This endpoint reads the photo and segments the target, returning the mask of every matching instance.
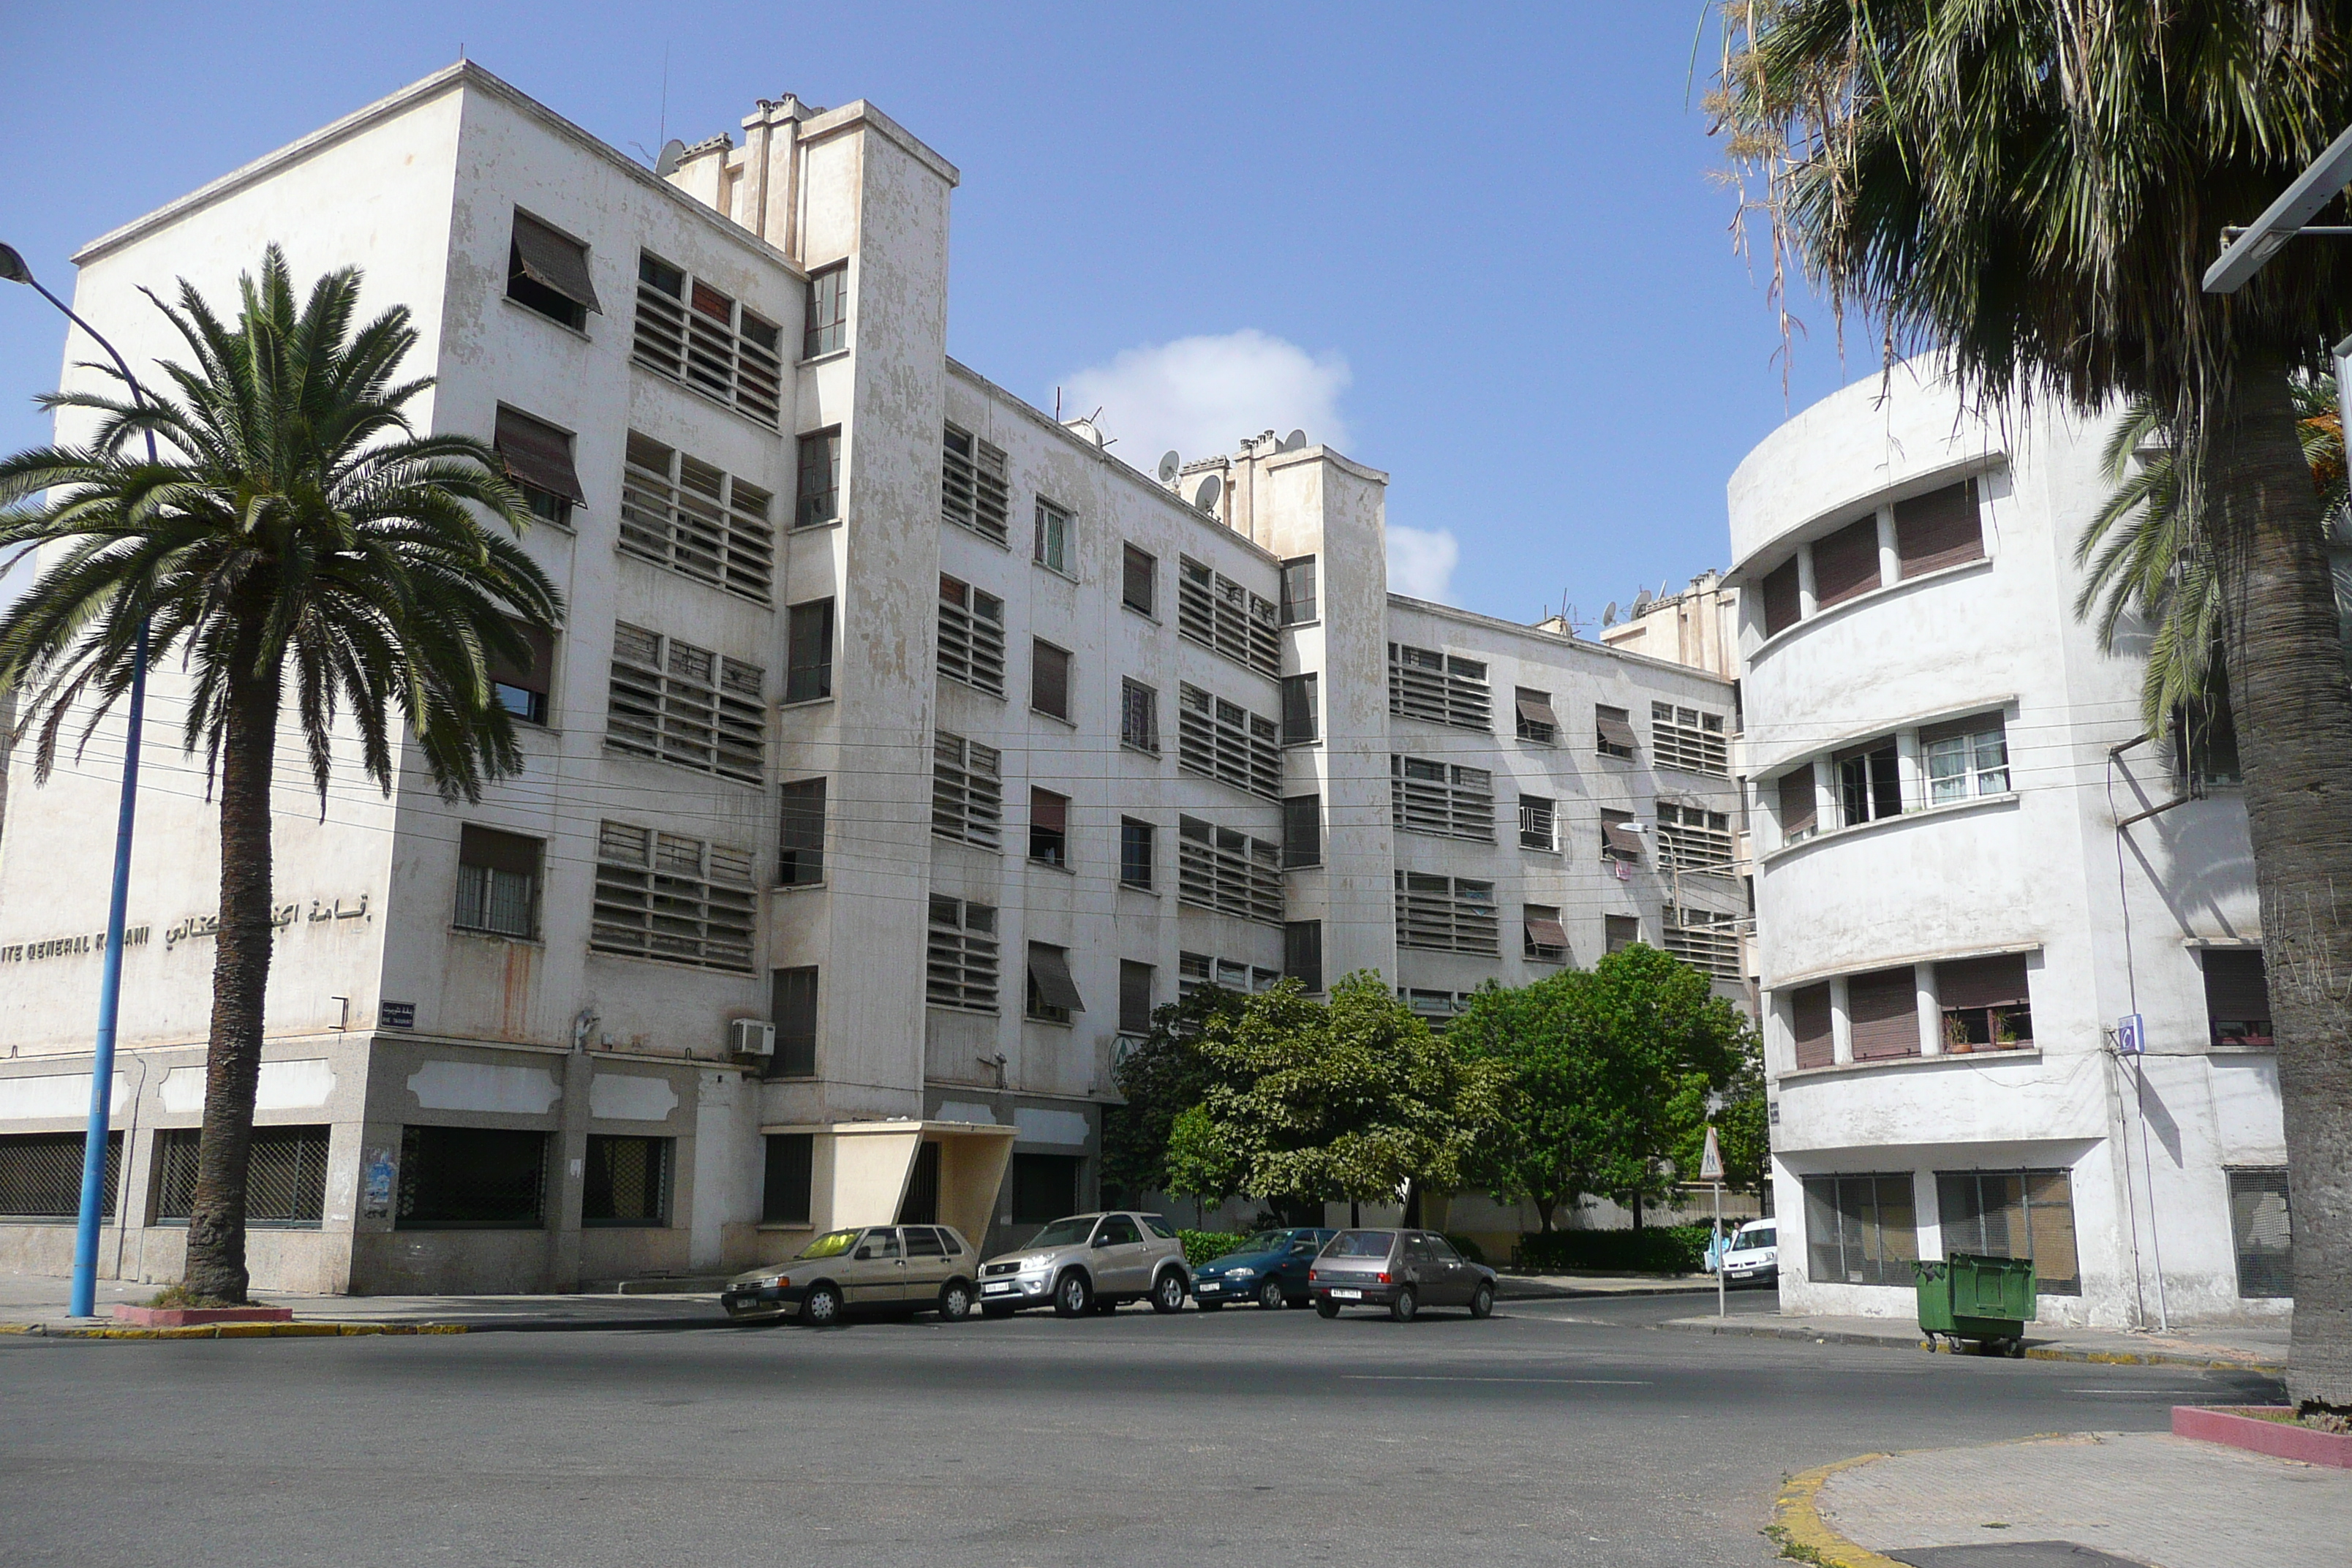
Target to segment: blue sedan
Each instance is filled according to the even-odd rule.
[[[1307,1284],[1309,1264],[1337,1232],[1328,1228],[1300,1227],[1264,1231],[1254,1235],[1234,1250],[1202,1266],[1196,1272],[1193,1289],[1196,1302],[1202,1311],[1219,1310],[1227,1301],[1253,1300],[1270,1310],[1305,1303],[1309,1298]]]

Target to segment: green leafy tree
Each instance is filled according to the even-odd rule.
[[[323,806],[339,726],[348,725],[362,772],[388,794],[405,751],[449,797],[477,798],[484,783],[518,772],[523,760],[489,676],[497,661],[529,662],[530,647],[512,618],[552,629],[562,615],[556,588],[511,539],[480,525],[476,509],[519,534],[528,516],[498,454],[476,439],[415,433],[404,409],[432,383],[396,376],[417,335],[404,307],[354,328],[361,279],[355,268],[327,274],[299,307],[284,257],[274,246],[241,284],[241,312],[229,325],[184,280],[175,308],[157,300],[194,362],[163,365],[172,391],[143,403],[93,394],[55,394],[44,405],[96,416],[89,442],[27,451],[0,461],[0,552],[41,550],[41,570],[0,621],[0,690],[19,694],[37,779],[47,780],[69,725],[80,743],[131,685],[140,626],[152,627],[147,665],[186,667],[185,749],[204,751],[219,806],[221,889],[205,1104],[184,1284],[194,1299],[245,1301],[247,1174],[272,934],[271,775],[280,742],[299,742]],[[152,466],[129,445],[152,429],[165,457]]]
[[[1203,1205],[1220,1205],[1242,1192],[1248,1178],[1247,1165],[1203,1104],[1195,1104],[1174,1118],[1166,1149],[1164,1190],[1195,1201],[1197,1222]]]
[[[1153,1012],[1150,1032],[1117,1064],[1113,1078],[1125,1103],[1107,1109],[1103,1128],[1103,1183],[1107,1188],[1138,1203],[1149,1193],[1166,1192],[1195,1196],[1197,1190],[1171,1186],[1171,1151],[1176,1119],[1205,1099],[1218,1069],[1199,1047],[1202,1029],[1210,1019],[1238,1010],[1245,999],[1243,994],[1209,984]]]
[[[2102,0],[1744,0],[1723,7],[1724,68],[1710,105],[1742,185],[1742,207],[1769,226],[1775,279],[1793,263],[1838,310],[1858,306],[1891,355],[1939,349],[1962,389],[1990,405],[2053,399],[2084,412],[2144,398],[2172,440],[2187,516],[2210,543],[2223,659],[2243,773],[2295,1203],[2294,1314],[2288,1387],[2296,1402],[2352,1410],[2352,701],[2310,469],[2298,437],[2290,376],[2327,371],[2327,349],[2352,323],[2352,249],[2325,239],[2288,243],[2245,289],[2226,298],[2200,291],[2223,225],[2250,223],[2352,120],[2352,21],[2326,0],[2177,0],[2160,6]]]

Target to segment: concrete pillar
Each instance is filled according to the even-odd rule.
[[[1838,791],[1837,768],[1830,758],[1825,755],[1814,759],[1811,765],[1813,769],[1816,798],[1816,831],[1821,832],[1845,826],[1843,815],[1843,803]]]
[[[1943,1034],[1936,965],[1928,961],[1914,964],[1917,1002],[1921,1055],[1927,1057],[1941,1055],[1943,1047]]]
[[[1879,507],[1876,513],[1876,530],[1881,583],[1882,587],[1894,585],[1901,580],[1901,567],[1892,505],[1890,505]]]
[[[565,1056],[556,1155],[548,1183],[548,1242],[544,1289],[554,1293],[577,1290],[580,1281],[581,1221],[584,1184],[585,1142],[590,1117],[590,1091],[593,1063],[586,1050],[575,1049]]]
[[[1833,1062],[1837,1065],[1849,1065],[1853,1061],[1848,984],[1846,976],[1837,975],[1829,981],[1832,1027]]]
[[[1796,557],[1798,564],[1801,619],[1810,619],[1818,613],[1818,599],[1811,544],[1808,542],[1800,546]]]
[[[1903,811],[1906,813],[1921,810],[1927,805],[1927,789],[1917,730],[1906,730],[1897,732],[1895,739],[1898,756],[1898,775]]]

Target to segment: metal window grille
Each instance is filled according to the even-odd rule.
[[[2287,1171],[2279,1169],[2230,1171],[2227,1175],[2239,1296],[2247,1299],[2292,1298],[2292,1226]]]
[[[1286,797],[1283,802],[1283,863],[1285,869],[1321,865],[1322,859],[1320,795]]]
[[[609,820],[601,822],[590,946],[593,951],[678,963],[739,973],[751,973],[756,917],[752,852]]]
[[[581,1224],[588,1227],[663,1226],[668,1223],[672,1139],[653,1136],[590,1134],[586,1139]]]
[[[837,352],[846,347],[847,312],[847,268],[845,262],[811,274],[807,288],[807,305],[802,358],[812,359]]]
[[[541,1228],[545,1223],[547,1133],[536,1131],[410,1125],[404,1128],[394,1222],[396,1228]]]
[[[1912,1262],[1917,1258],[1912,1174],[1901,1173],[1889,1174],[1849,1174],[1804,1177],[1806,1225],[1811,1282],[1913,1286]]]
[[[797,485],[793,527],[803,528],[832,522],[840,517],[841,432],[836,428],[802,436],[798,438]]]
[[[1495,804],[1491,771],[1397,754],[1391,754],[1391,792],[1392,825],[1397,830],[1491,843],[1495,841]]]
[[[1491,730],[1491,694],[1486,663],[1407,645],[1390,643],[1389,649],[1388,688],[1391,714],[1450,726],[1484,731]]]
[[[1280,799],[1281,766],[1277,728],[1274,721],[1188,683],[1180,685],[1179,767],[1270,800]]]
[[[992,849],[1001,847],[1003,818],[1001,754],[997,750],[941,731],[935,736],[932,832],[937,836]]]
[[[254,1127],[248,1147],[247,1215],[247,1225],[297,1228],[321,1225],[331,1129],[324,1125]],[[192,1212],[202,1129],[160,1131],[156,1140],[156,1221],[163,1225],[185,1224]]]
[[[1010,503],[1006,453],[1002,449],[951,425],[946,426],[943,438],[942,520],[1003,545],[1007,542]]]
[[[1180,557],[1178,622],[1180,635],[1261,674],[1278,678],[1281,666],[1278,610],[1276,603],[1190,557]]]
[[[824,881],[827,779],[819,777],[788,783],[781,787],[778,884],[786,887],[813,885]]]
[[[1662,801],[1656,806],[1656,827],[1660,862],[1664,868],[1731,875],[1734,844],[1727,814]]]
[[[782,385],[781,329],[717,289],[646,252],[641,255],[632,353],[639,364],[721,402],[772,427],[777,424]]]
[[[1557,807],[1554,799],[1522,795],[1518,801],[1519,840],[1521,847],[1547,851],[1557,849]]]
[[[1073,514],[1041,497],[1036,502],[1034,515],[1034,560],[1053,571],[1066,575],[1076,575],[1072,536]]]
[[[1131,679],[1123,679],[1121,698],[1121,744],[1157,756],[1161,752],[1157,713],[1157,689]]]
[[[938,667],[939,675],[1001,698],[1004,692],[1005,641],[1003,601],[944,574],[940,580]]]
[[[632,430],[626,441],[617,543],[621,552],[763,605],[771,603],[774,556],[773,497],[771,492]]]
[[[1735,980],[1742,977],[1741,944],[1734,924],[1738,917],[1719,911],[1678,908],[1669,905],[1664,908],[1662,929],[1663,950],[1712,977]]]
[[[2037,1293],[2075,1295],[2081,1291],[2069,1172],[2062,1170],[1939,1172],[1937,1175],[1943,1251],[2031,1259],[2035,1265]]]
[[[754,784],[762,783],[764,769],[764,672],[760,668],[625,623],[615,623],[605,746],[611,750],[670,763]]]
[[[1126,886],[1149,890],[1155,885],[1156,826],[1151,823],[1124,817],[1121,823],[1120,881]]]
[[[1728,776],[1727,744],[1723,716],[1670,703],[1653,701],[1652,747],[1654,764],[1717,776]]]
[[[821,970],[814,965],[772,971],[771,979],[771,1021],[776,1029],[775,1050],[763,1076],[769,1079],[816,1077]]]
[[[996,911],[994,908],[935,895],[930,899],[927,956],[927,1000],[931,1005],[992,1014],[998,1007],[999,958]]]
[[[461,865],[458,870],[457,901],[455,923],[458,928],[528,939],[536,935],[537,877],[483,866]]]
[[[76,1219],[79,1215],[86,1134],[81,1131],[0,1134],[0,1220]],[[115,1214],[121,1160],[121,1132],[109,1133],[100,1208],[110,1219]]]
[[[1399,947],[1499,956],[1499,911],[1493,882],[1399,871],[1395,873],[1396,922]]]
[[[1284,911],[1280,847],[1193,817],[1179,817],[1179,901],[1270,925],[1282,925]]]

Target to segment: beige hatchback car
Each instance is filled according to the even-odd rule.
[[[731,1279],[721,1293],[721,1305],[731,1319],[791,1318],[811,1326],[829,1326],[849,1314],[937,1311],[944,1321],[960,1321],[969,1315],[974,1300],[975,1254],[961,1234],[950,1226],[906,1225],[835,1230],[818,1236],[788,1263],[750,1269]]]

